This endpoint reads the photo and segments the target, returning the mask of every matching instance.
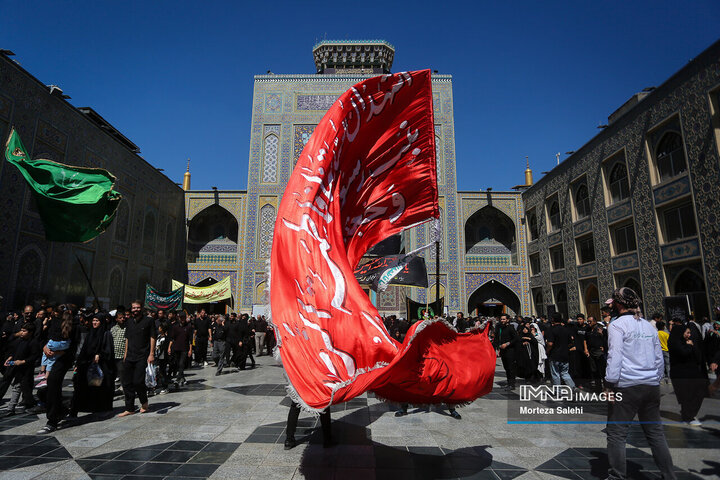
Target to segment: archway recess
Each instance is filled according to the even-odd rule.
[[[488,205],[475,212],[465,223],[465,240],[466,254],[479,255],[506,256],[511,264],[517,264],[516,241],[516,230],[515,225],[511,218],[495,207]]]
[[[520,315],[521,302],[517,295],[509,288],[497,280],[491,280],[476,289],[470,296],[468,300],[468,312],[473,316],[476,310],[478,315],[487,316],[497,316],[503,313],[511,315]]]

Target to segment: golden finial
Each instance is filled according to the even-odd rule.
[[[187,163],[187,169],[184,175],[183,184],[183,189],[184,191],[188,191],[190,190],[191,180],[191,175],[189,170],[190,162],[190,158],[188,158]]]
[[[533,178],[532,171],[529,165],[529,158],[530,157],[526,156],[526,160],[525,181],[525,186],[529,186],[533,185]]]

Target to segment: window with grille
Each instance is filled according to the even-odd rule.
[[[588,236],[583,237],[576,240],[578,256],[579,264],[583,264],[591,262],[595,260],[594,244],[592,236],[588,234]]]
[[[690,201],[664,209],[661,213],[663,232],[663,236],[666,242],[670,242],[684,238],[690,237],[696,235],[697,231],[693,207]]]
[[[536,240],[538,237],[538,232],[537,217],[534,212],[532,213],[528,213],[527,216],[528,220],[528,224],[531,240]]]
[[[536,275],[540,273],[540,261],[539,254],[536,253],[529,256],[529,261],[530,265],[531,275]]]
[[[562,225],[561,220],[560,212],[558,203],[555,199],[550,205],[548,210],[549,222],[551,227],[551,231],[560,230]]]
[[[628,182],[627,169],[624,162],[618,162],[613,165],[609,175],[609,187],[611,198],[613,203],[619,202],[629,197],[629,186]]]
[[[612,233],[613,244],[616,256],[617,255],[637,250],[634,225],[631,223],[618,226],[613,228]]]
[[[562,248],[561,244],[560,246],[555,247],[551,248],[549,252],[550,253],[551,265],[553,270],[557,270],[565,268],[564,259]]]
[[[684,153],[682,138],[677,132],[668,132],[662,136],[656,147],[656,160],[658,172],[661,181],[674,177],[683,173],[687,170],[687,164]]]
[[[583,184],[578,187],[576,191],[575,198],[576,216],[578,220],[586,218],[591,214],[588,190],[586,185]]]

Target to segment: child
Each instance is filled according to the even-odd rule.
[[[53,356],[47,356],[43,351],[41,363],[41,374],[36,377],[36,380],[40,379],[40,383],[36,384],[36,388],[42,388],[47,386],[47,377],[58,357],[66,350],[70,347],[70,340],[62,338],[63,337],[51,338],[55,336],[51,334],[51,337],[46,344],[47,348],[55,353]]]
[[[168,347],[167,326],[162,322],[158,327],[158,335],[156,340],[155,357],[155,361],[157,368],[157,384],[161,389],[158,394],[163,394],[168,393],[168,374],[167,370],[168,362]]]
[[[40,349],[37,341],[33,339],[35,328],[34,324],[28,322],[23,324],[19,333],[20,335],[14,346],[13,354],[5,360],[4,364],[8,369],[0,385],[0,389],[5,390],[8,383],[12,386],[11,396],[8,405],[8,412],[4,415],[9,416],[15,415],[15,408],[19,402],[21,393],[23,397],[23,403],[26,409],[34,406],[34,400],[32,394],[33,385],[32,376],[36,359]]]

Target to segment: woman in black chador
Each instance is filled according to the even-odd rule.
[[[526,324],[519,327],[519,333],[520,341],[516,351],[517,372],[517,376],[535,382],[542,378],[538,370],[539,360],[538,342],[529,325]]]
[[[111,411],[113,407],[115,368],[113,339],[111,333],[106,330],[103,315],[95,314],[92,319],[92,324],[78,355],[76,365],[76,372],[73,379],[74,388],[70,416],[74,417],[79,412],[98,412]],[[97,364],[104,375],[99,386],[89,385],[88,371],[94,368]]]
[[[691,323],[683,324],[673,321],[668,341],[668,346],[670,358],[670,377],[677,400],[681,408],[682,421],[694,426],[699,426],[700,423],[696,416],[703,402],[709,382],[701,345],[702,339],[700,332],[696,330]]]

